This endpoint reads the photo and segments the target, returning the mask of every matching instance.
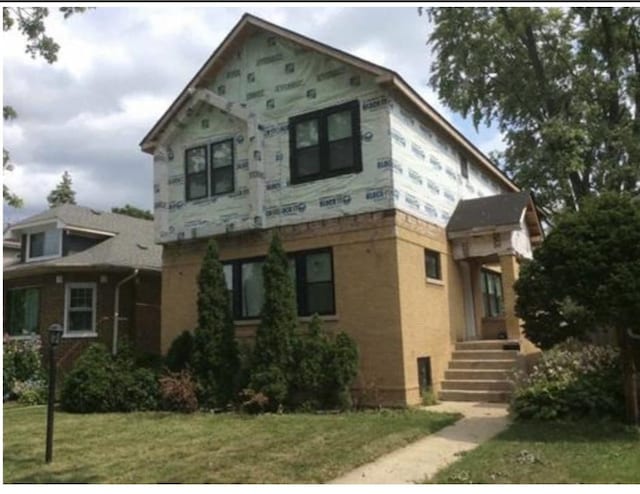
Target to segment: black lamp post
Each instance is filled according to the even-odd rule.
[[[46,448],[45,461],[49,464],[52,460],[53,438],[54,407],[55,393],[56,368],[55,357],[55,349],[60,344],[62,337],[63,329],[60,324],[53,324],[48,328],[49,344],[49,382],[48,399],[47,420],[46,443]]]

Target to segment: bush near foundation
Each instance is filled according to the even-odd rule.
[[[192,365],[193,351],[194,344],[193,341],[193,337],[190,331],[186,330],[174,339],[169,349],[165,358],[165,364],[168,369],[173,372],[179,372],[186,369]]]
[[[196,389],[196,384],[188,370],[182,370],[181,372],[175,373],[170,372],[160,377],[159,381],[160,389],[160,407],[162,410],[188,413],[192,413],[196,411],[198,407],[198,403]]]
[[[85,350],[64,380],[61,396],[62,407],[65,411],[77,413],[86,413],[127,412],[156,409],[158,405],[158,383],[156,374],[150,369],[136,367],[131,354],[125,350],[114,358],[103,344],[92,344]]]
[[[20,400],[22,395],[26,393],[27,397],[23,398],[23,402],[36,404],[42,401],[38,398],[42,393],[43,389],[46,395],[46,382],[41,353],[41,344],[39,339],[21,340],[14,340],[5,335],[3,343],[3,401],[14,399]]]
[[[543,353],[541,360],[536,364],[530,374],[517,376],[515,382],[516,387],[512,396],[511,410],[517,419],[555,420],[565,418],[572,419],[586,417],[601,418],[605,417],[620,418],[624,415],[624,397],[619,352],[613,348],[584,343],[571,339]]]

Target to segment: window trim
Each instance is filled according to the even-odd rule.
[[[229,138],[220,141],[214,142],[208,145],[209,150],[208,155],[209,156],[207,170],[209,172],[208,183],[209,189],[207,197],[215,197],[233,193],[235,189],[235,157],[234,138]],[[213,169],[213,147],[228,142],[231,144],[231,165],[221,168],[231,168],[232,175],[231,190],[217,193],[213,193],[215,189],[213,181],[214,176]]]
[[[342,104],[291,117],[289,121],[289,146],[290,156],[289,160],[290,178],[290,184],[294,185],[333,177],[342,175],[362,172],[362,155],[360,109],[359,99]],[[354,163],[352,167],[334,170],[329,170],[329,151],[330,143],[328,139],[328,117],[333,114],[342,112],[346,110],[351,110],[352,142]],[[296,125],[309,120],[318,120],[319,126],[319,138],[318,142],[319,154],[319,166],[320,170],[317,174],[300,177],[297,172]]]
[[[499,318],[504,317],[505,313],[504,306],[504,288],[502,282],[502,273],[486,268],[481,268],[480,272],[481,276],[481,292],[482,294],[484,318]],[[491,306],[489,298],[491,295],[488,290],[488,276],[493,276],[499,278],[501,294],[499,307],[503,310],[494,315],[487,313],[487,307],[491,310]],[[497,299],[497,294],[492,295]]]
[[[97,282],[71,282],[65,284],[64,326],[63,338],[77,338],[98,337],[96,324],[97,314]],[[70,291],[75,288],[92,288],[92,331],[70,331],[69,328]]]
[[[31,262],[48,260],[57,258],[62,257],[63,247],[63,233],[62,229],[58,228],[48,228],[50,229],[39,230],[26,233],[25,262]],[[59,239],[58,246],[58,253],[56,254],[44,256],[39,256],[35,257],[31,256],[31,236],[39,234],[45,234],[49,231],[54,231],[58,232]]]
[[[195,146],[185,148],[184,155],[185,185],[185,202],[200,200],[209,197],[209,159],[208,157],[209,153],[207,144]],[[189,152],[196,149],[204,149],[205,155],[205,167],[204,172],[195,172],[189,173],[188,162],[187,157]],[[190,186],[189,177],[195,175],[202,174],[200,173],[205,173],[205,192],[203,196],[195,197],[191,197],[190,192]]]
[[[38,320],[36,326],[37,326],[36,330],[33,334],[25,335],[11,335],[7,330],[7,334],[10,340],[31,340],[40,338],[40,327],[41,317],[42,285],[28,285],[16,287],[6,289],[6,305],[4,313],[6,318],[3,322],[6,326],[8,331],[11,324],[9,306],[9,293],[14,291],[25,290],[38,290]]]
[[[441,258],[442,256],[441,252],[432,249],[424,248],[424,260],[425,276],[428,282],[432,282],[433,281],[438,283],[436,284],[443,284],[442,262]],[[435,254],[436,256],[437,264],[436,262],[437,277],[433,277],[429,276],[428,269],[427,259],[430,254]]]
[[[306,289],[301,287],[301,283],[306,284],[302,279],[302,273],[298,266],[303,263],[307,255],[322,253],[329,253],[330,257],[331,265],[332,304],[333,312],[317,314],[322,317],[337,317],[336,307],[335,280],[334,259],[332,246],[319,248],[298,251],[287,253],[287,258],[294,261],[296,270],[295,271],[294,289],[296,296],[296,312],[299,319],[304,318],[309,318],[313,315],[306,310]],[[252,316],[242,316],[242,292],[241,271],[243,263],[244,264],[266,261],[266,256],[256,256],[248,258],[233,259],[222,261],[223,266],[232,265],[232,309],[234,321],[240,322],[249,321],[260,321],[260,314]],[[300,309],[304,306],[304,312]]]

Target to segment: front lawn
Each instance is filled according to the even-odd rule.
[[[416,410],[376,411],[328,415],[299,414],[251,416],[232,414],[215,415],[202,413],[191,415],[152,413],[77,415],[57,412],[55,418],[54,457],[52,465],[44,465],[46,407],[26,407],[4,406],[4,483],[299,483],[328,481],[378,457],[454,422],[457,416]]]
[[[640,483],[640,429],[610,422],[587,421],[559,423],[526,421],[515,423],[498,436],[463,456],[460,460],[439,472],[431,481],[437,483]]]

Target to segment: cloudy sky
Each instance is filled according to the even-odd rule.
[[[4,206],[4,222],[13,222],[47,208],[46,196],[59,181],[64,169],[71,173],[78,204],[104,210],[129,203],[145,209],[152,208],[152,157],[140,151],[138,143],[244,13],[248,12],[396,71],[484,152],[503,147],[501,137],[495,129],[481,129],[477,133],[472,125],[439,103],[434,92],[427,85],[431,55],[426,43],[430,28],[426,17],[418,17],[416,8],[316,6],[281,7],[275,4],[270,6],[190,7],[164,5],[121,7],[103,7],[64,20],[54,10],[47,21],[47,30],[61,46],[58,61],[51,65],[40,59],[32,60],[24,51],[24,41],[15,30],[3,34],[3,103],[13,105],[20,117],[3,128],[3,145],[10,151],[15,170],[3,176],[4,182],[24,199],[25,207],[19,210]]]

